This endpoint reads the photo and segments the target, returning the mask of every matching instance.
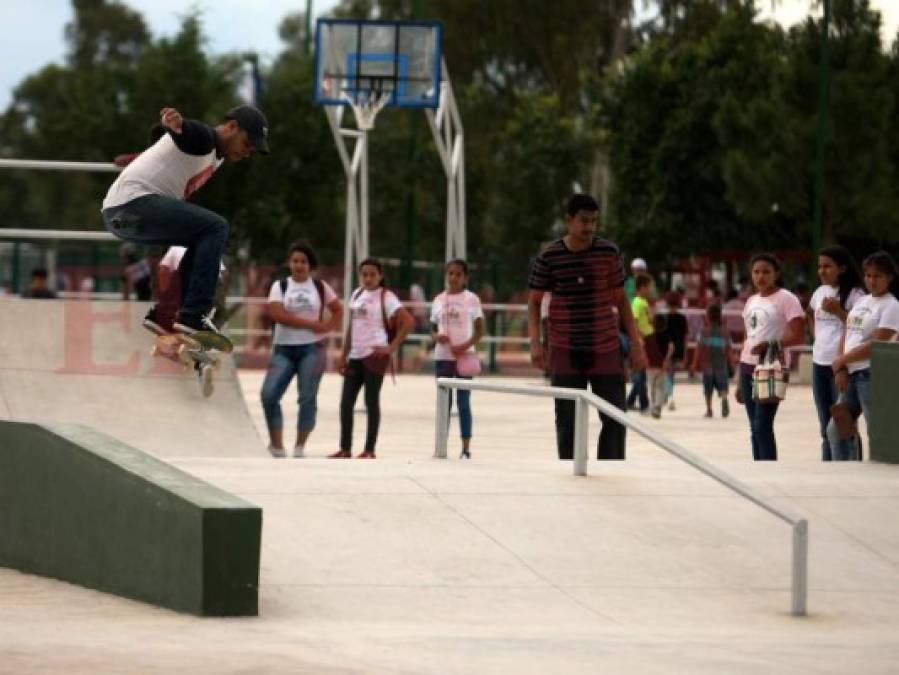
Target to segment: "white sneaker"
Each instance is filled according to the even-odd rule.
[[[273,458],[285,458],[285,452],[283,448],[276,448],[270,445],[268,449]]]
[[[293,452],[293,458],[304,458],[306,457],[304,448],[300,446],[295,446]]]

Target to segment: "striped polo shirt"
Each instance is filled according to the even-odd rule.
[[[616,291],[624,286],[625,275],[618,246],[608,240],[594,238],[592,246],[584,251],[571,251],[561,239],[555,241],[538,254],[532,265],[528,288],[552,293],[549,311],[549,345],[566,349],[591,351],[602,354],[619,350],[620,344]]]

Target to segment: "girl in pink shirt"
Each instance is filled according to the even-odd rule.
[[[468,265],[463,259],[455,259],[448,262],[445,268],[446,290],[435,298],[432,305],[431,322],[434,327],[432,334],[435,345],[435,377],[459,377],[470,380],[472,375],[459,373],[458,360],[477,358],[475,347],[483,336],[484,330],[483,312],[479,298],[466,288],[468,280]],[[460,431],[463,446],[461,458],[470,458],[470,442],[472,435],[472,417],[470,405],[470,391],[459,389],[458,396]],[[450,391],[450,407],[452,407],[452,391]]]
[[[402,306],[395,294],[387,290],[382,267],[379,261],[369,258],[358,264],[360,286],[353,293],[349,304],[350,320],[345,337],[342,353],[337,362],[338,370],[344,377],[340,407],[340,449],[328,457],[335,458],[351,458],[353,423],[353,409],[360,390],[364,388],[368,422],[365,446],[358,458],[375,458],[375,449],[380,421],[380,391],[385,373],[392,357],[414,325],[413,317]]]
[[[780,261],[770,253],[761,253],[751,259],[751,277],[757,293],[748,299],[743,311],[746,336],[740,358],[739,384],[735,392],[736,401],[745,405],[750,424],[753,459],[758,460],[777,460],[777,448],[773,425],[779,403],[761,403],[753,399],[752,388],[753,372],[760,359],[765,357],[770,345],[779,344],[778,357],[782,359],[783,348],[801,343],[804,337],[804,313],[797,296],[782,288],[782,273]]]

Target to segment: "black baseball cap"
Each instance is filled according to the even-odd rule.
[[[259,152],[263,154],[269,154],[270,150],[267,140],[268,132],[268,123],[265,117],[261,111],[254,107],[249,105],[240,105],[228,111],[225,116],[226,120],[235,120],[241,128],[247,132],[248,138],[253,147]]]

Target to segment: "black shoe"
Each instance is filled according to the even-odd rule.
[[[169,335],[172,331],[172,326],[165,324],[155,306],[148,311],[143,320],[142,325],[148,330],[158,335]]]
[[[204,316],[199,314],[179,313],[178,318],[173,325],[174,330],[181,333],[189,335],[199,332],[210,332],[218,334],[219,332],[216,326],[211,320],[209,316]]]
[[[728,417],[729,413],[729,406],[728,399],[724,398],[726,399],[722,399],[721,406],[721,411],[722,417]]]

